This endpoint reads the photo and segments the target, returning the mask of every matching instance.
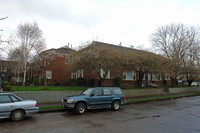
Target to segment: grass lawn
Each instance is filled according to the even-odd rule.
[[[89,87],[79,87],[81,86],[77,87],[73,86],[74,87],[64,86],[50,86],[46,87],[49,89],[45,90],[44,89],[43,90],[44,86],[13,86],[13,91],[81,91],[86,89]]]

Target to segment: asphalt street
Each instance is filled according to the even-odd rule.
[[[98,110],[92,110],[87,112],[83,115],[77,115],[65,112],[43,113],[37,114],[33,116],[24,118],[25,120],[18,122],[12,122],[9,120],[0,120],[0,133],[200,133],[200,96],[193,97],[188,97],[170,100],[158,101],[143,103],[133,104],[122,106],[119,111],[112,111],[108,109]]]

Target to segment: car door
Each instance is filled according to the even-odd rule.
[[[102,89],[94,89],[92,93],[90,95],[88,99],[88,106],[91,108],[100,108],[102,105],[102,96],[103,94]]]
[[[103,91],[102,101],[104,105],[104,106],[109,107],[111,106],[112,101],[113,97],[111,88],[104,88]]]
[[[15,105],[14,104],[10,98],[9,95],[5,95],[7,94],[3,95],[0,95],[0,118],[9,118],[10,116],[11,111],[15,109]]]

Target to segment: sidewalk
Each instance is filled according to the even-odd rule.
[[[192,93],[184,93],[172,94],[162,95],[150,96],[134,97],[130,97],[126,98],[127,104],[138,103],[142,103],[152,101],[156,101],[165,100],[179,98],[183,97],[196,96],[200,95],[200,93],[195,93],[196,92]],[[37,105],[41,108],[42,107],[43,109],[39,111],[40,113],[53,112],[64,111],[64,109],[62,107],[61,102],[59,103],[47,103],[39,104]],[[46,108],[48,109],[45,109]]]

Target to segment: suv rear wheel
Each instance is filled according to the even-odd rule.
[[[112,109],[116,111],[119,110],[120,106],[120,102],[118,101],[114,101],[112,104]]]
[[[77,103],[76,107],[75,105],[75,111],[74,109],[75,113],[80,114],[84,114],[86,110],[86,105],[83,103]]]

